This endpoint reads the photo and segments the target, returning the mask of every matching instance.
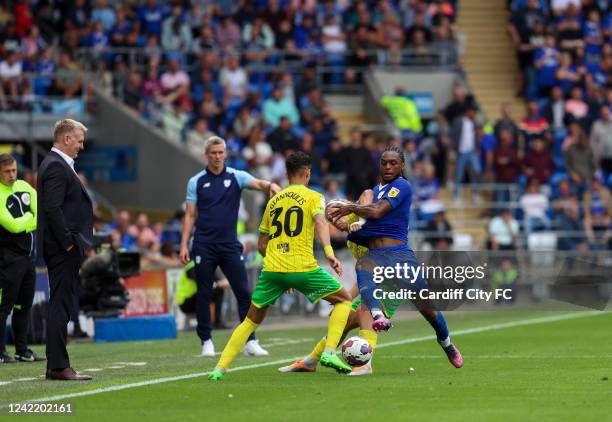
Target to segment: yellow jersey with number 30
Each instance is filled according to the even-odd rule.
[[[268,200],[259,229],[260,234],[268,235],[269,239],[264,260],[263,271],[274,272],[305,272],[317,269],[318,265],[313,253],[314,231],[314,218],[319,215],[324,215],[325,203],[324,197],[319,193],[310,189],[303,185],[290,185]]]

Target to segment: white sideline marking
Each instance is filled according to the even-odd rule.
[[[137,366],[143,366],[147,365],[147,362],[116,362],[113,364],[120,365]]]
[[[5,385],[13,383],[10,381],[0,381],[0,385]]]
[[[481,359],[521,359],[525,360],[534,359],[547,359],[545,360],[554,359],[611,359],[612,355],[602,355],[564,356],[556,355],[552,356],[522,355],[465,355],[464,353],[463,357],[470,360]],[[413,359],[430,360],[439,359],[445,355],[440,354],[438,355],[421,355],[417,356],[395,355],[389,355],[377,356],[377,360],[386,359],[400,359],[398,358],[413,360]]]
[[[55,401],[104,393],[176,381],[207,376],[210,372],[206,371],[189,374],[161,378],[83,391],[74,393],[70,393],[47,397],[26,401],[28,403]],[[607,314],[610,312],[594,311],[577,313],[574,312],[560,315],[501,323],[455,331],[453,337],[461,335],[471,334],[530,325],[562,321],[575,319],[597,315]],[[295,358],[291,358],[237,367],[229,370],[228,372],[233,372],[293,362]],[[433,335],[407,339],[381,344],[376,348],[382,348],[425,341],[437,338]],[[0,409],[9,406],[7,405],[0,405]]]
[[[112,365],[114,366],[109,366],[105,368],[107,369],[120,369],[125,368],[125,365]]]
[[[86,372],[98,372],[103,370],[103,368],[86,368],[88,369],[84,369],[81,371]]]
[[[311,342],[315,340],[314,338],[302,338],[300,339],[285,339],[281,341],[279,340],[275,341],[271,341],[274,339],[270,339],[270,343],[262,344],[262,347],[272,347],[290,345],[302,343],[307,342]]]
[[[11,381],[15,382],[19,382],[32,381],[38,379],[35,377],[26,377],[22,378],[18,378]]]

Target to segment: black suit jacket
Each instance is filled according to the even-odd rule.
[[[39,242],[39,253],[44,257],[50,257],[66,251],[69,246],[74,244],[82,253],[93,246],[93,209],[91,199],[75,173],[58,153],[51,151],[45,158],[39,168],[37,181],[38,203],[38,209],[37,226]]]

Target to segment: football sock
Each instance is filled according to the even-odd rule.
[[[435,331],[438,342],[444,347],[446,347],[451,344],[449,334],[448,328],[442,311],[437,311],[435,317],[430,314],[422,313],[422,314],[428,321]]]
[[[310,364],[315,364],[315,365],[319,362],[321,355],[325,349],[326,341],[326,337],[323,337],[316,345],[315,347],[309,355],[304,359],[304,363],[308,366],[312,365]]]
[[[350,313],[352,304],[349,300],[345,302],[340,302],[335,304],[329,318],[328,325],[328,329],[324,351],[327,353],[335,353],[337,346],[340,341]]]
[[[247,316],[242,323],[235,329],[231,336],[222,353],[216,368],[226,371],[235,357],[245,345],[247,340],[251,333],[255,331],[259,324],[254,323]]]
[[[374,350],[377,344],[377,340],[378,334],[372,330],[360,329],[359,332],[359,336],[367,340]]]

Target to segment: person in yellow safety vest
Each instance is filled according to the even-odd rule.
[[[513,303],[515,299],[515,288],[519,278],[519,274],[511,259],[507,258],[502,261],[499,270],[495,271],[491,285],[491,291],[494,292],[498,289],[507,289],[512,291],[511,298],[509,299],[502,298],[496,299],[496,304]]]
[[[195,261],[191,260],[183,269],[177,285],[176,294],[176,303],[184,314],[195,314],[196,310],[196,299],[197,285],[195,279]],[[224,293],[224,289],[228,287],[229,282],[218,268],[215,273],[215,281],[213,285],[212,301],[215,307],[214,314],[214,321],[213,328],[218,329],[223,329],[227,328],[222,321],[222,309]]]
[[[393,120],[394,124],[402,131],[409,131],[413,133],[419,133],[423,130],[421,119],[417,108],[415,104],[411,99],[407,98],[405,89],[402,87],[397,87],[394,95],[382,96],[381,103]]]

